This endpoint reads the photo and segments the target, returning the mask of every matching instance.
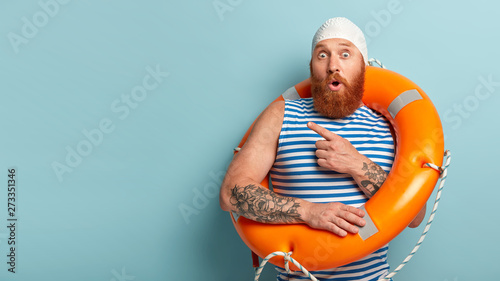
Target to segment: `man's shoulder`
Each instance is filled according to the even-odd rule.
[[[281,125],[283,121],[285,109],[285,102],[283,101],[275,101],[268,105],[264,111],[260,114],[256,121],[256,125],[260,125],[258,124],[263,123],[267,125],[265,125],[268,129],[272,127],[277,127],[281,128]]]
[[[285,101],[274,101],[276,102],[272,102],[265,110],[268,114],[277,115],[283,115],[285,108]]]

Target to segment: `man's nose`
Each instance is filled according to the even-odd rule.
[[[328,66],[328,72],[331,73],[339,72],[340,70],[339,66],[339,62],[338,60],[334,58],[330,58],[330,60]]]

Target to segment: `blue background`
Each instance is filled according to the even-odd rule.
[[[0,280],[252,280],[253,274],[249,252],[235,231],[227,214],[219,209],[217,188],[232,156],[232,150],[259,112],[286,89],[307,77],[311,38],[316,30],[326,19],[336,16],[347,16],[364,30],[368,38],[369,56],[378,58],[389,68],[410,78],[428,93],[441,115],[446,137],[446,147],[453,152],[452,167],[435,222],[421,250],[394,280],[464,281],[496,279],[499,223],[496,200],[500,193],[497,182],[498,132],[496,125],[500,76],[497,57],[499,38],[498,4],[483,0],[473,1],[466,5],[456,1],[284,1],[207,0],[201,1],[39,1],[3,1],[0,5],[0,121],[2,133],[0,160],[4,180],[0,195]],[[7,168],[17,168],[16,275],[7,272]],[[423,226],[416,230],[406,230],[390,244],[389,260],[393,270],[416,243]],[[273,280],[274,270],[270,265],[261,280]],[[150,91],[138,92],[146,79]],[[123,101],[133,93],[140,96],[134,101]],[[161,75],[151,81],[151,69]],[[85,129],[94,138],[92,143],[84,134]],[[65,169],[55,172],[54,165]]]

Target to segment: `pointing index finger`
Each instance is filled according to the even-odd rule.
[[[336,136],[336,134],[321,126],[313,122],[308,122],[307,124],[308,128],[319,134],[321,136],[326,140],[328,141],[333,140]]]

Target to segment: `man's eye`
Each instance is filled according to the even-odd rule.
[[[345,58],[351,57],[350,56],[350,54],[346,52],[344,52],[343,54],[342,52],[342,57]]]
[[[323,52],[318,55],[320,59],[321,58],[326,58],[327,57],[326,53]]]

